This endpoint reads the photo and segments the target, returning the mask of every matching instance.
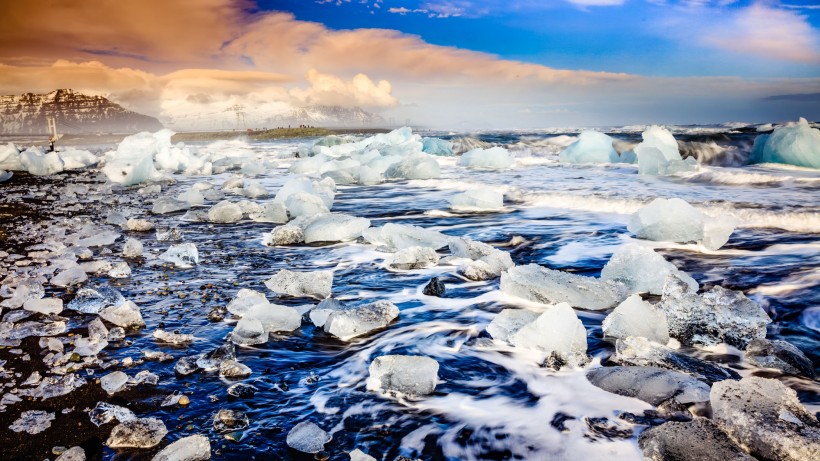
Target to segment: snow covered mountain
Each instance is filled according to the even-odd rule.
[[[300,108],[296,108],[286,113],[275,116],[269,121],[275,126],[291,126],[306,125],[326,127],[348,127],[381,126],[386,125],[386,120],[380,115],[366,111],[359,107],[352,108],[337,106],[316,105]]]
[[[0,134],[47,134],[47,117],[54,116],[56,120],[58,133],[64,134],[89,133],[127,133],[141,131],[155,131],[162,128],[162,124],[155,118],[128,110],[102,96],[93,96],[75,92],[69,89],[60,89],[44,94],[25,93],[21,95],[12,95],[0,96]]]

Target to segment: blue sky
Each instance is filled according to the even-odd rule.
[[[260,9],[292,12],[297,19],[319,22],[333,29],[380,28],[396,30],[420,36],[429,43],[491,53],[503,58],[536,63],[559,68],[632,73],[650,76],[814,77],[820,75],[820,62],[802,62],[791,59],[735,52],[706,45],[698,39],[705,33],[731,27],[731,18],[754,4],[776,7],[808,25],[814,31],[815,47],[820,25],[820,3],[802,0],[783,2],[708,0],[579,0],[525,1],[473,0],[428,1],[399,0],[275,0],[259,2]]]

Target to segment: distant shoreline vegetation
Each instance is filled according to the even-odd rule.
[[[206,141],[241,138],[247,138],[253,140],[266,140],[296,138],[317,137],[339,134],[368,133],[368,134],[377,133],[388,132],[388,129],[371,128],[357,129],[332,129],[313,127],[308,128],[279,128],[266,130],[242,131],[200,132],[195,132],[177,133],[172,138],[172,142],[187,142]]]

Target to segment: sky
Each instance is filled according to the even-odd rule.
[[[155,116],[176,130],[220,128],[236,119],[231,107],[241,106],[248,124],[264,127],[273,117],[309,105],[360,107],[415,126],[456,130],[666,124],[702,124],[726,122],[772,122],[805,118],[820,120],[820,3],[802,0],[323,0],[145,0],[130,2],[114,0],[0,0],[0,94],[47,92],[60,87],[106,96],[130,109]]]

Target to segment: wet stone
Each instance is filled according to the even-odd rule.
[[[241,430],[247,428],[249,425],[249,418],[245,413],[237,410],[223,409],[214,414],[213,426],[216,431],[222,433]]]
[[[747,454],[709,419],[697,418],[690,422],[670,422],[648,429],[640,435],[638,443],[645,457],[652,461],[676,461],[680,460],[705,461],[754,461],[754,458]]]
[[[746,359],[754,365],[764,368],[774,368],[791,375],[804,376],[814,379],[817,376],[812,363],[802,351],[787,341],[779,340],[755,339],[750,342],[746,349]]]
[[[423,294],[428,296],[443,297],[445,293],[446,289],[445,284],[440,281],[438,277],[433,277],[423,289]]]
[[[255,395],[259,388],[249,384],[239,383],[236,384],[232,385],[227,389],[227,394],[232,397],[242,399],[247,398],[251,398]]]
[[[165,425],[161,420],[154,418],[141,418],[120,423],[119,425],[115,426],[105,444],[111,448],[150,448],[158,445],[168,432]]]

